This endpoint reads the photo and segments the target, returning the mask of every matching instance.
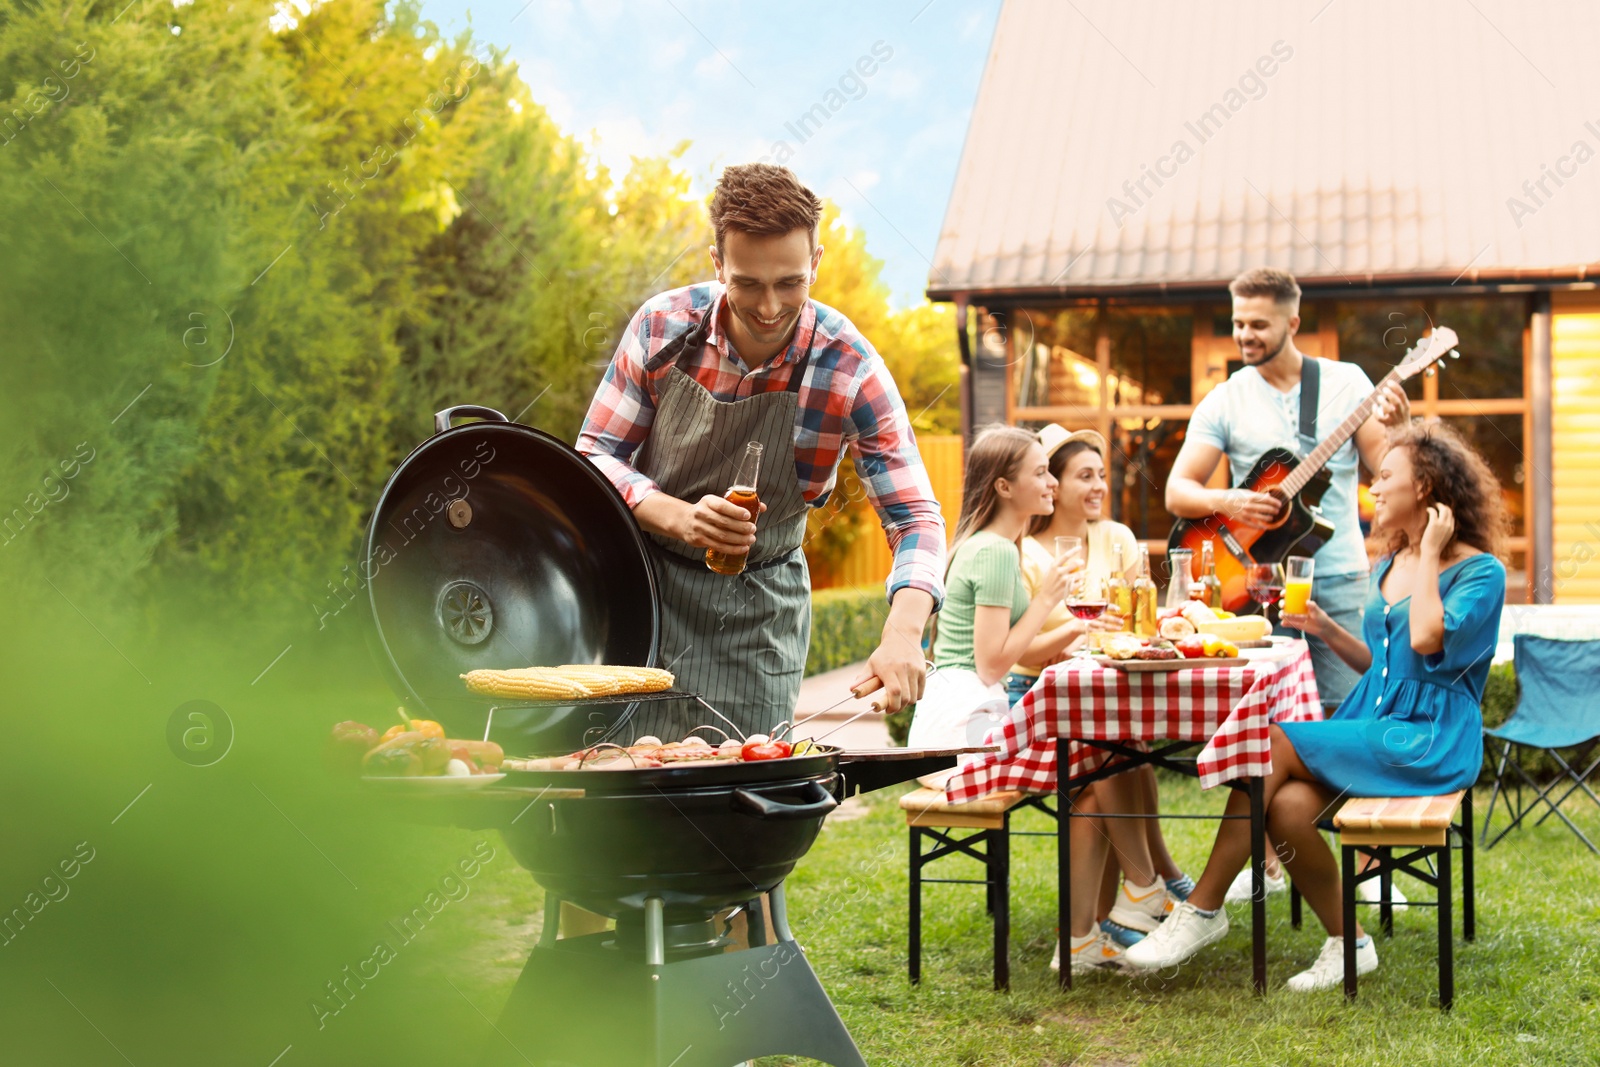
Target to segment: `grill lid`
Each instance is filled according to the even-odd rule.
[[[459,676],[473,669],[597,662],[654,666],[660,632],[655,579],[642,532],[618,492],[591,462],[551,434],[509,421],[494,409],[469,405],[449,408],[435,415],[436,433],[411,452],[390,477],[372,516],[363,554],[375,654],[408,708],[440,720],[452,736],[481,737],[492,701],[468,693]],[[632,713],[633,703],[497,708],[491,736],[512,754],[571,750],[614,733]],[[487,420],[453,427],[457,416]]]

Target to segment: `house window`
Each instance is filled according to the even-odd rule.
[[[1239,366],[1227,304],[1219,301],[1197,306],[1097,307],[1091,304],[1008,309],[1005,388],[1008,422],[1036,428],[1046,422],[1099,430],[1112,444],[1107,470],[1112,483],[1111,516],[1129,525],[1159,555],[1173,520],[1164,507],[1164,488],[1196,401]],[[1494,296],[1444,299],[1304,300],[1297,340],[1303,351],[1360,365],[1374,383],[1394,368],[1437,322],[1459,333],[1461,358],[1449,362],[1442,376],[1413,378],[1405,385],[1416,415],[1446,419],[1485,455],[1501,484],[1513,521],[1511,599],[1519,600],[1526,582],[1527,522],[1537,492],[1547,492],[1525,463],[1531,422],[1524,387],[1527,305],[1523,298]],[[1212,484],[1225,484],[1220,472]]]
[[[1458,334],[1460,358],[1445,361],[1436,375],[1411,378],[1405,387],[1415,416],[1443,419],[1484,456],[1498,480],[1512,520],[1508,600],[1523,600],[1527,586],[1527,519],[1537,495],[1550,489],[1532,476],[1526,457],[1532,447],[1528,437],[1531,421],[1524,383],[1528,304],[1516,295],[1444,299],[1393,298],[1388,300],[1339,302],[1336,313],[1341,359],[1360,365],[1375,383],[1396,366],[1435,322],[1452,328]],[[1370,474],[1362,472],[1363,484],[1370,484]]]

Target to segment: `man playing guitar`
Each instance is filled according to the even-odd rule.
[[[1220,512],[1235,523],[1266,528],[1278,518],[1283,503],[1272,494],[1204,486],[1225,453],[1233,479],[1241,478],[1270,447],[1286,447],[1303,458],[1316,444],[1314,427],[1308,440],[1300,410],[1303,370],[1310,359],[1295,347],[1301,291],[1292,274],[1271,268],[1255,268],[1231,281],[1233,336],[1245,366],[1206,395],[1196,407],[1164,492],[1166,509],[1175,516],[1193,519]],[[1334,524],[1334,535],[1316,552],[1312,600],[1349,632],[1359,633],[1369,565],[1357,516],[1358,459],[1373,471],[1382,457],[1386,428],[1405,424],[1410,418],[1409,402],[1401,386],[1391,382],[1375,401],[1372,414],[1325,464],[1332,480],[1321,500],[1321,513]],[[1316,360],[1318,379],[1315,425],[1326,431],[1338,426],[1374,389],[1361,367],[1333,360]],[[1359,677],[1317,637],[1307,635],[1321,701],[1330,709],[1338,705]]]

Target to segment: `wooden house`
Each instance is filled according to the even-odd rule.
[[[1600,600],[1600,63],[1600,4],[1564,2],[1528,9],[1427,0],[1398,4],[1347,0],[1285,4],[1264,0],[1130,6],[1109,0],[1007,0],[999,17],[927,285],[930,298],[956,304],[963,363],[964,429],[990,422],[1096,427],[1112,441],[1113,514],[1160,552],[1171,523],[1161,491],[1195,403],[1237,366],[1226,283],[1243,269],[1266,264],[1294,271],[1304,291],[1298,346],[1308,354],[1356,362],[1376,381],[1437,322],[1459,332],[1461,357],[1442,374],[1410,383],[1414,412],[1451,421],[1493,464],[1515,519],[1509,600],[1578,602]]]

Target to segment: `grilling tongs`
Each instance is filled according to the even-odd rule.
[[[789,726],[789,736],[793,736],[798,727],[825,715],[852,699],[860,699],[882,688],[882,681],[876,676],[871,676],[852,687],[848,696],[842,698],[833,705],[802,720],[797,720]],[[869,707],[858,712],[824,733],[811,739],[818,742],[867,714],[885,710],[878,702],[873,702]],[[931,662],[927,664],[927,671],[931,674],[934,668]]]

